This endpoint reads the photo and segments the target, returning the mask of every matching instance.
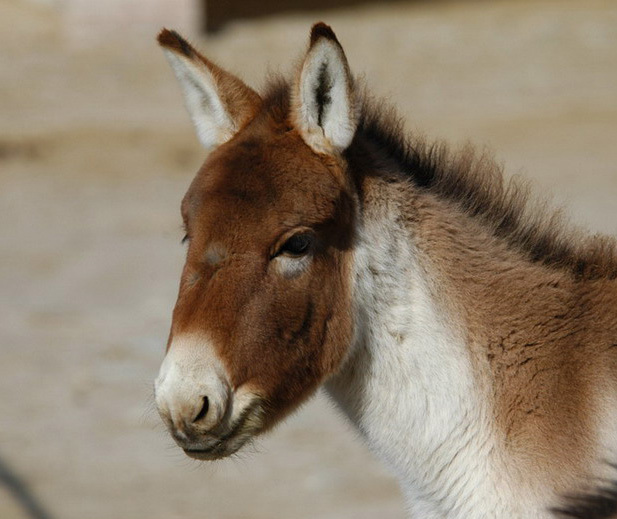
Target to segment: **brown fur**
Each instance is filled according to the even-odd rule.
[[[531,435],[546,435],[547,441],[537,454],[547,459],[566,450],[572,465],[582,456],[589,434],[575,425],[587,423],[593,412],[585,398],[589,381],[605,362],[604,354],[589,358],[589,348],[575,349],[568,344],[591,344],[586,319],[604,315],[592,298],[617,272],[614,243],[608,238],[581,238],[564,232],[560,218],[529,206],[527,190],[517,182],[505,183],[499,168],[488,157],[478,157],[470,150],[454,156],[442,145],[430,146],[421,141],[411,141],[407,150],[392,119],[377,121],[374,108],[367,103],[356,140],[347,154],[352,171],[392,169],[389,160],[405,166],[406,180],[411,182],[411,192],[423,203],[410,218],[423,218],[418,235],[422,247],[429,251],[445,276],[455,283],[454,299],[474,297],[477,306],[464,312],[479,344],[487,344],[486,357],[497,381],[496,397],[508,444],[515,450]],[[342,176],[337,164],[328,164],[334,175],[322,163],[326,158],[307,153],[303,144],[289,124],[289,86],[280,81],[273,82],[264,96],[262,113],[244,135],[217,150],[206,162],[184,201],[193,208],[190,224],[199,221],[199,231],[190,225],[190,235],[205,234],[208,220],[216,224],[217,233],[226,234],[225,243],[248,244],[257,236],[282,231],[280,222],[287,211],[279,200],[286,188],[270,182],[272,171],[298,171],[296,180],[280,176],[274,181],[307,182],[303,196],[296,185],[292,204],[317,189],[332,200],[327,203],[344,211],[343,215],[328,214],[311,216],[318,219],[350,222],[352,195],[346,195],[347,201],[335,200],[338,185],[324,193],[323,178]],[[258,351],[267,360],[269,349],[249,348],[241,356],[236,347],[226,346],[235,354],[226,357],[239,385],[261,373],[259,384],[280,378],[280,371],[293,370],[309,387],[278,389],[283,393],[272,397],[270,388],[262,387],[274,410],[284,402],[294,407],[342,358],[339,350],[333,359],[321,361],[329,367],[314,374],[306,357],[301,366],[277,367],[270,375],[251,353]],[[247,303],[235,302],[232,308],[220,309],[209,315],[209,322],[219,322],[217,344],[233,344],[228,330],[243,328],[220,313],[250,315],[246,323],[263,322],[266,329],[277,328],[258,308],[252,314],[238,309]],[[336,306],[333,298],[310,310],[307,297],[285,299],[281,323],[297,322],[300,331],[302,321],[323,322],[327,307]],[[565,378],[556,379],[552,371],[559,357],[559,366],[577,366]],[[191,251],[202,248],[193,239],[184,278],[196,269]],[[230,215],[236,212],[243,218],[241,226],[232,216],[229,225],[220,223],[220,214]],[[256,285],[244,288],[247,301],[264,281],[253,280]],[[352,230],[349,226],[329,239],[332,245]],[[225,300],[223,293],[207,288],[213,301]],[[560,407],[565,412],[542,418],[548,408]],[[277,165],[267,153],[269,146],[277,146]],[[609,337],[597,345],[608,349],[614,345]],[[445,267],[464,264],[464,271],[456,273]],[[316,209],[308,206],[299,211],[305,218]],[[254,229],[243,220],[248,213],[257,225]],[[205,322],[192,322],[191,327],[211,329]],[[194,312],[193,301],[187,299],[183,304]],[[238,359],[246,358],[246,366],[238,367]],[[546,423],[554,416],[560,417],[556,423]],[[194,209],[207,205],[208,213]],[[199,244],[214,241],[200,237]],[[342,261],[330,257],[333,266]],[[264,207],[263,213],[249,208]],[[461,219],[453,223],[451,214]]]
[[[564,492],[573,487],[572,475],[593,471],[589,461],[602,455],[594,450],[597,418],[602,412],[602,392],[613,395],[617,387],[617,316],[617,256],[614,238],[589,236],[568,229],[561,216],[531,202],[528,188],[518,180],[504,181],[501,169],[491,159],[468,148],[457,155],[448,151],[444,144],[427,145],[424,141],[403,138],[395,116],[379,117],[370,102],[366,102],[357,141],[359,163],[367,164],[367,151],[374,158],[369,168],[404,170],[412,184],[408,189],[407,214],[419,249],[440,290],[444,305],[456,307],[454,314],[463,316],[479,371],[485,371],[493,384],[496,418],[502,425],[504,447],[522,466],[553,480],[554,487]],[[603,387],[598,381],[611,381]]]
[[[329,158],[316,156],[303,144],[299,135],[277,116],[281,107],[271,103],[279,100],[275,94],[263,104],[270,108],[257,117],[242,133],[212,153],[193,182],[183,201],[183,211],[190,242],[171,334],[205,330],[213,339],[236,387],[247,384],[258,389],[266,404],[268,424],[273,423],[303,400],[339,365],[351,338],[351,318],[349,314],[349,266],[346,257],[349,253],[353,224],[352,196],[340,182],[340,163]],[[318,245],[312,267],[312,276],[289,280],[276,275],[269,261],[281,237],[299,226],[311,226],[318,234]],[[204,250],[213,243],[227,251],[226,258],[214,266],[204,261]],[[327,291],[320,290],[324,283],[333,288]]]
[[[602,413],[601,393],[615,394],[615,382],[602,388],[598,381],[616,381],[617,323],[613,310],[617,305],[617,282],[607,279],[584,280],[570,270],[530,261],[525,254],[491,232],[483,222],[453,210],[451,202],[424,195],[416,201],[423,220],[414,226],[419,250],[431,252],[422,260],[432,274],[443,305],[454,308],[453,313],[462,317],[477,370],[485,374],[491,385],[497,422],[501,425],[503,448],[526,470],[552,480],[554,486],[564,491],[572,487],[572,476],[591,469],[590,460],[601,461],[595,448],[597,417]]]
[[[255,117],[259,109],[260,99],[259,95],[238,78],[226,71],[204,56],[195,49],[184,39],[177,32],[164,29],[158,35],[158,42],[163,47],[181,54],[190,59],[202,62],[212,74],[222,100],[238,130],[242,128]]]
[[[555,268],[568,270],[583,278],[617,277],[617,248],[612,238],[597,236],[590,237],[567,227],[561,214],[550,209],[540,199],[534,204],[527,184],[521,180],[504,178],[502,168],[487,154],[479,154],[470,146],[453,154],[443,142],[429,143],[406,132],[401,121],[392,109],[385,108],[365,94],[358,135],[364,147],[369,147],[378,162],[387,162],[406,174],[413,184],[423,191],[455,203],[466,214],[477,218],[496,236],[505,240],[509,246],[520,251],[532,262],[542,262]]]
[[[324,37],[335,42],[340,46],[340,44],[335,34],[330,27],[326,24],[322,22],[317,22],[319,23],[314,24],[311,30],[309,47],[313,46],[320,38]]]
[[[276,79],[261,97],[208,61],[177,35],[165,30],[159,37],[160,44],[203,61],[212,72],[230,107],[240,112],[243,129],[209,156],[186,195],[181,208],[190,241],[171,333],[204,332],[211,338],[232,377],[234,388],[248,383],[260,393],[266,405],[266,427],[274,423],[305,399],[325,378],[339,370],[352,340],[351,267],[356,213],[369,204],[378,184],[400,206],[438,302],[461,318],[475,367],[490,391],[503,446],[523,473],[543,474],[557,491],[565,492],[587,475],[597,457],[595,432],[606,394],[615,395],[617,376],[617,248],[614,240],[567,230],[560,216],[531,203],[527,187],[518,181],[506,181],[495,161],[468,148],[455,155],[444,146],[406,137],[398,118],[364,95],[359,124],[353,143],[343,154],[314,152],[305,143],[296,125],[290,97],[296,86]],[[274,273],[271,258],[281,240],[300,227],[314,230],[318,243],[309,275],[286,280]],[[319,23],[312,31],[311,44],[323,37],[337,41],[330,28]]]
[[[455,203],[465,214],[476,218],[496,236],[506,241],[509,246],[522,252],[529,261],[544,263],[554,268],[569,270],[582,279],[617,278],[617,247],[614,238],[598,235],[590,236],[569,226],[561,213],[552,209],[540,199],[534,200],[527,182],[514,178],[506,181],[501,167],[487,153],[479,154],[471,145],[454,154],[444,142],[429,142],[409,134],[394,110],[364,93],[358,131],[354,142],[346,154],[352,168],[392,171],[397,168],[419,189]],[[278,77],[266,87],[264,109],[282,121],[288,117],[289,109],[288,99],[290,87]]]

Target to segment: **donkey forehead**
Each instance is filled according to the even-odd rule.
[[[183,210],[187,217],[194,217],[200,220],[211,220],[212,225],[219,226],[223,217],[230,221],[246,221],[263,224],[268,221],[286,225],[315,224],[329,218],[333,213],[336,200],[342,188],[333,169],[335,164],[329,164],[307,147],[293,131],[284,135],[272,136],[268,138],[251,136],[232,140],[211,154],[202,167],[188,191],[183,204]]]

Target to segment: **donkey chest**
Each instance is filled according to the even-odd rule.
[[[478,400],[477,390],[464,360],[446,355],[441,349],[445,344],[436,343],[434,334],[432,341],[399,341],[386,330],[374,330],[375,336],[384,338],[381,345],[390,355],[364,353],[350,370],[371,374],[361,386],[350,380],[328,385],[363,435],[370,449],[389,466],[400,482],[412,517],[433,518],[516,518],[518,505],[511,481],[504,476],[495,457],[495,445],[484,404]],[[361,403],[349,401],[352,394],[363,395]]]
[[[366,300],[361,321],[364,325],[354,357],[344,371],[329,384],[329,389],[361,431],[369,446],[397,475],[410,507],[418,517],[517,517],[507,503],[512,502],[509,482],[498,476],[494,454],[494,441],[486,399],[473,368],[466,346],[456,331],[449,316],[439,310],[432,301],[422,280],[408,269],[403,282],[394,283],[383,277],[373,281],[373,288],[388,286],[387,297],[381,297],[378,290]]]

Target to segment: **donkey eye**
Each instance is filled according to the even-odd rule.
[[[189,238],[188,234],[185,234],[181,241],[181,244],[186,244],[184,243],[188,242]]]
[[[281,247],[277,253],[277,255],[286,254],[293,256],[300,256],[308,253],[313,242],[313,235],[308,233],[298,233],[289,238]]]

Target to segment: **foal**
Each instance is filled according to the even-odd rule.
[[[181,203],[188,247],[167,348],[155,388],[157,406],[173,437],[189,456],[204,460],[226,457],[282,419],[323,385],[352,421],[371,448],[399,477],[411,518],[433,519],[588,517],[607,517],[616,501],[592,489],[611,475],[609,461],[617,444],[617,257],[615,243],[606,237],[585,238],[562,230],[556,216],[528,207],[524,188],[504,181],[495,163],[468,150],[457,154],[403,135],[400,124],[358,88],[338,39],[326,24],[314,25],[306,57],[292,82],[276,80],[260,95],[200,54],[175,32],[163,30],[158,38],[180,83],[200,141],[210,153]],[[565,498],[575,492],[584,496],[574,503]]]

